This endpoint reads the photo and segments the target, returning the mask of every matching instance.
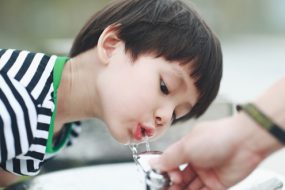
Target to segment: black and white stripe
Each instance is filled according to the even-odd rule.
[[[1,109],[0,113],[2,122],[5,123],[4,128],[5,136],[9,137],[11,135],[11,131],[14,138],[14,142],[9,141],[11,142],[7,145],[14,145],[16,151],[12,154],[12,157],[7,157],[8,160],[15,156],[20,154],[29,148],[32,142],[33,137],[33,133],[36,129],[37,123],[37,113],[36,108],[30,96],[25,89],[19,82],[9,78],[6,74],[0,74],[0,95]],[[3,138],[5,139],[2,139],[3,141],[7,138]]]
[[[52,96],[53,92],[53,69],[57,56],[48,56],[41,53],[32,53],[28,51],[22,51],[10,49],[4,50],[0,50],[0,149],[0,166],[6,170],[15,174],[22,175],[36,175],[39,171],[40,167],[48,156],[45,153],[49,129],[52,113],[55,107]],[[73,131],[68,144],[70,144],[73,138],[78,136],[79,130],[79,125],[74,124]]]

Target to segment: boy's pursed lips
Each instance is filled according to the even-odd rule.
[[[144,125],[140,123],[138,123],[133,132],[133,137],[134,135],[135,140],[141,141],[145,136],[150,137],[152,137],[154,133],[154,128],[147,126]]]

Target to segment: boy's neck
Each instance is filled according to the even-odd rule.
[[[97,76],[100,69],[98,62],[97,56],[95,48],[88,51],[94,51],[94,57],[88,57],[83,53],[69,60],[65,65],[59,87],[57,93],[57,110],[55,122],[55,132],[60,130],[63,124],[65,123],[82,120],[98,117],[100,112],[99,109],[99,105],[97,101],[98,97],[96,93]]]

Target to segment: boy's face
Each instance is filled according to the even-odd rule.
[[[133,63],[129,55],[125,53],[124,45],[121,41],[112,52],[108,63],[100,73],[97,82],[97,87],[100,105],[99,106],[101,118],[107,125],[109,130],[114,138],[121,143],[125,144],[142,142],[145,136],[149,136],[150,140],[164,133],[171,123],[174,115],[179,118],[189,112],[197,101],[198,95],[196,87],[194,85],[194,80],[189,77],[189,64],[182,66],[177,63],[171,63],[162,58],[155,58],[150,55],[142,55]]]

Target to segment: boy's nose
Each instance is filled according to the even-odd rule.
[[[161,108],[156,111],[155,117],[155,121],[156,127],[161,127],[165,126],[170,125],[172,119],[173,111],[174,111],[173,106],[166,106],[168,107]]]

